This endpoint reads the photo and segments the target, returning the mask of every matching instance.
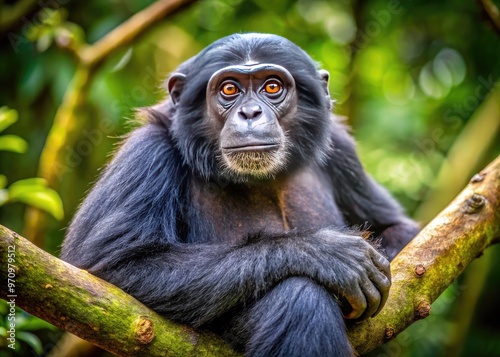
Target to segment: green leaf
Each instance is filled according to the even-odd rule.
[[[42,355],[43,353],[43,347],[41,342],[39,338],[35,335],[31,333],[22,331],[17,331],[16,334],[17,339],[24,342],[30,346],[38,355]]]
[[[9,186],[8,191],[8,202],[21,202],[41,209],[47,212],[57,219],[60,220],[64,218],[64,213],[62,201],[57,192],[50,188],[46,187],[46,181],[41,178],[32,178],[18,181]]]
[[[10,185],[9,189],[12,190],[28,190],[28,191],[34,186],[39,186],[46,187],[47,183],[46,179],[42,178],[28,178],[30,179],[25,179],[17,181]]]
[[[57,328],[51,324],[43,320],[31,315],[28,315],[28,316],[20,321],[16,319],[16,326],[18,330],[29,331],[34,331],[43,329],[56,330]]]
[[[18,113],[15,109],[10,109],[6,106],[4,106],[0,108],[0,132],[4,130],[11,125],[15,123],[18,119]]]
[[[41,188],[37,191],[32,191],[31,193],[22,195],[15,197],[15,201],[18,201],[41,209],[47,212],[51,215],[58,220],[62,220],[64,217],[63,205],[61,200],[57,192],[49,188]],[[13,195],[8,195],[11,197]]]
[[[4,136],[0,136],[0,151],[9,151],[19,153],[24,153],[27,151],[28,147],[28,143],[23,139],[18,136],[14,135],[2,135]]]

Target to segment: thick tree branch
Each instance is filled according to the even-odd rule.
[[[0,297],[9,301],[13,300],[22,309],[113,353],[122,356],[231,356],[235,354],[219,337],[208,333],[199,333],[189,328],[169,322],[118,288],[45,252],[17,234],[0,225],[0,276],[2,280]],[[13,290],[7,289],[8,268],[15,265],[15,274],[8,277],[15,280]],[[14,260],[9,266],[9,257]]]
[[[385,307],[378,316],[354,327],[350,332],[350,337],[359,353],[365,353],[393,338],[417,320],[427,317],[431,309],[430,304],[457,278],[473,259],[481,255],[486,248],[500,239],[500,156],[480,173],[474,176],[468,186],[456,197],[454,201],[423,229],[419,234],[391,263],[392,277],[393,284]]]
[[[9,295],[18,295],[14,298],[17,305],[27,311],[118,355],[179,356],[193,355],[210,356],[226,356],[234,354],[218,337],[205,333],[197,333],[190,329],[167,321],[116,287],[82,270],[76,268],[46,253],[12,231],[0,225],[0,276],[4,282],[0,287],[0,297],[10,299]],[[381,314],[374,318],[352,327],[350,331],[351,340],[359,353],[365,353],[392,338],[417,320],[427,317],[430,312],[430,304],[451,284],[473,259],[480,255],[489,245],[500,241],[500,156],[479,174],[475,175],[468,187],[414,239],[392,262],[393,284],[387,303]],[[15,292],[9,292],[7,283],[10,247],[15,247],[15,288]]]

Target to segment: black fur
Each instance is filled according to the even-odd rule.
[[[366,226],[379,237],[391,259],[417,233],[418,227],[403,214],[396,202],[364,172],[355,152],[354,144],[344,126],[330,114],[331,103],[316,65],[304,51],[279,36],[247,34],[230,36],[216,42],[180,66],[177,71],[187,76],[177,104],[170,97],[161,105],[142,111],[149,121],[130,134],[80,208],[69,229],[63,247],[62,258],[113,283],[172,320],[220,332],[235,348],[243,350],[250,356],[350,356],[354,353],[347,339],[342,315],[350,312],[352,303],[357,304],[361,319],[370,317],[384,304],[389,285],[388,263],[376,250],[348,226]],[[273,179],[236,182],[221,174],[217,158],[220,154],[218,133],[206,116],[206,86],[211,75],[222,67],[246,63],[249,59],[262,63],[273,63],[285,67],[295,78],[299,100],[295,121],[286,128],[292,145],[289,165]]]

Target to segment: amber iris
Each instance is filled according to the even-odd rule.
[[[237,86],[232,83],[226,83],[222,88],[222,93],[225,95],[231,96],[232,95],[237,94],[239,90],[238,90]]]
[[[281,84],[277,82],[273,81],[272,82],[268,82],[265,86],[265,92],[272,94],[278,93],[281,89]]]

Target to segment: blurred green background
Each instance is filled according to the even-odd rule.
[[[237,32],[268,32],[285,36],[303,48],[331,74],[330,92],[336,100],[335,113],[347,117],[366,169],[395,195],[413,217],[424,224],[434,217],[467,183],[470,177],[500,153],[500,32],[494,28],[480,1],[418,1],[200,0],[158,22],[134,41],[109,55],[91,75],[82,79],[76,110],[68,114],[60,107],[72,80],[79,63],[71,50],[85,43],[94,43],[135,14],[154,2],[149,0],[76,1],[66,0],[0,1],[0,191],[0,223],[28,237],[57,256],[65,228],[102,166],[108,159],[120,137],[133,127],[134,108],[151,105],[166,97],[161,82],[181,63],[218,38]],[[371,355],[382,356],[500,356],[500,275],[500,246],[489,248],[433,305],[430,317],[417,323]],[[58,342],[60,331],[20,311],[17,351],[6,349],[4,339],[0,340],[0,356],[45,356]],[[39,163],[52,127],[51,141],[61,144],[60,155],[51,162],[56,173],[52,180],[32,179],[44,175]],[[64,125],[54,132],[53,123],[57,112]],[[41,208],[44,212],[36,220],[28,206]],[[7,307],[0,304],[0,317],[5,316]],[[5,327],[0,326],[0,335],[6,335]]]

